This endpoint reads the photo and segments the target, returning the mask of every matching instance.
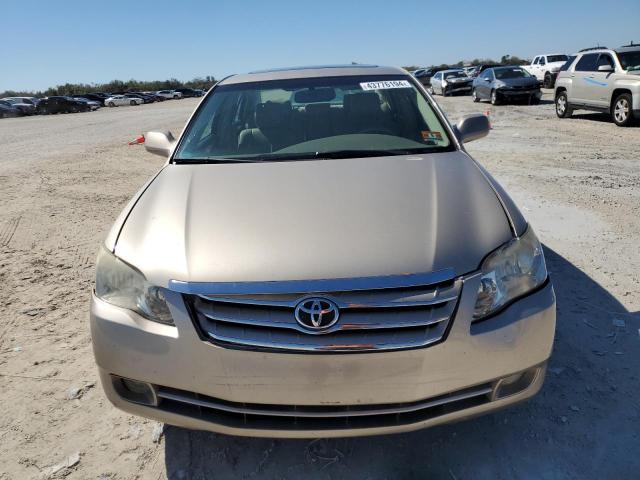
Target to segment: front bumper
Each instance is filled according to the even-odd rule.
[[[467,83],[465,84],[460,85],[454,84],[449,84],[443,89],[448,93],[453,93],[470,92],[472,88],[472,87],[471,83]]]
[[[543,383],[546,362],[551,352],[555,328],[555,296],[551,284],[515,303],[498,315],[473,325],[470,321],[479,280],[478,274],[465,278],[457,310],[446,339],[437,345],[411,350],[377,353],[326,354],[287,354],[222,348],[200,339],[180,294],[169,292],[168,298],[176,327],[158,324],[94,298],[91,305],[91,327],[95,356],[106,395],[115,406],[125,411],[179,426],[236,435],[296,438],[358,436],[409,431],[489,412],[528,398],[536,393]],[[117,388],[117,376],[148,382],[164,397],[155,407],[126,401]],[[497,389],[502,379],[519,372],[528,372],[527,383],[520,389],[498,399]],[[388,415],[350,415],[362,409],[399,412],[414,408],[413,412]],[[313,421],[289,413],[297,410],[314,414]]]

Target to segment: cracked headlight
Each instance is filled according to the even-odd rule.
[[[164,289],[149,283],[141,272],[119,259],[103,246],[98,255],[96,269],[96,278],[95,293],[98,298],[113,305],[131,310],[150,320],[166,324],[174,324],[164,296]]]
[[[482,274],[473,316],[473,320],[478,320],[495,313],[510,303],[534,290],[543,284],[547,278],[547,272],[542,247],[530,225],[521,237],[513,239],[490,254],[484,261],[481,268]]]

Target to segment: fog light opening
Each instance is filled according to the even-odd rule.
[[[154,406],[158,406],[158,399],[155,388],[152,384],[145,382],[117,376],[112,376],[113,385],[118,394],[124,399],[131,402],[145,405]]]
[[[503,378],[497,381],[495,385],[492,400],[496,400],[517,394],[525,390],[533,383],[539,372],[540,368],[534,368],[521,372]]]

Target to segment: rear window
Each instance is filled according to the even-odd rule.
[[[408,76],[354,76],[293,79],[217,86],[207,98],[190,123],[174,157],[176,162],[249,160],[254,161],[291,160],[311,158],[346,158],[356,156],[380,156],[443,151],[453,148],[445,127],[429,102],[415,86]]]
[[[549,63],[554,62],[558,62],[565,61],[569,58],[568,57],[567,55],[549,55],[548,57],[547,55],[547,60]]]

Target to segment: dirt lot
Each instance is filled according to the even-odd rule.
[[[469,97],[439,99],[452,121],[466,113],[490,110],[494,130],[488,138],[469,144],[469,151],[499,179],[516,200],[545,244],[558,299],[557,339],[545,388],[535,399],[505,411],[466,422],[403,435],[370,438],[306,441],[243,439],[165,427],[162,435],[159,424],[117,412],[103,397],[94,368],[87,320],[94,258],[102,238],[126,201],[162,163],[162,159],[125,144],[142,131],[168,128],[178,133],[197,101],[186,100],[71,115],[0,120],[0,449],[0,480],[59,477],[72,479],[191,478],[314,478],[373,479],[390,478],[497,479],[637,479],[640,471],[640,245],[640,128],[621,129],[599,114],[577,114],[572,120],[557,120],[548,93],[541,106],[497,106],[473,104]]]

